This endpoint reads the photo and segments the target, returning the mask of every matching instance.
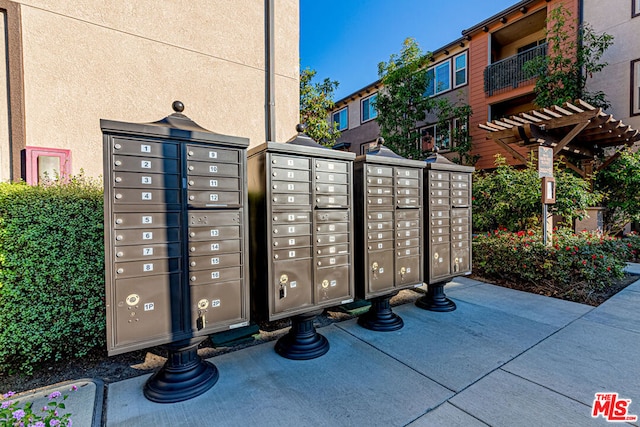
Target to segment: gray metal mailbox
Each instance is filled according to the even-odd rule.
[[[357,320],[364,327],[378,331],[392,331],[402,328],[403,322],[401,318],[393,313],[388,300],[400,290],[423,285],[424,272],[423,261],[423,199],[422,194],[423,170],[426,162],[404,159],[379,143],[377,150],[357,157],[354,164],[356,228],[356,297],[363,299],[372,299],[372,305],[369,311]]]
[[[306,359],[316,357],[328,352],[328,342],[316,332],[311,342],[301,344],[295,334],[298,328],[312,328],[311,320],[324,308],[354,301],[353,276],[353,154],[327,149],[301,134],[286,143],[267,142],[250,150],[248,155],[250,212],[251,222],[252,309],[257,318],[270,321],[294,316],[291,334],[279,341],[276,350],[283,356],[294,359]]]
[[[427,211],[425,218],[426,230],[426,249],[425,268],[427,273],[425,281],[428,285],[428,294],[417,301],[417,306],[434,311],[451,311],[456,308],[455,303],[446,297],[443,290],[445,283],[454,277],[471,274],[471,244],[472,230],[471,191],[473,167],[454,164],[441,155],[436,154],[427,159],[424,174],[425,185],[424,200]]]
[[[247,325],[249,320],[248,249],[248,206],[246,184],[246,157],[247,139],[217,134],[202,128],[181,113],[183,104],[174,102],[175,113],[158,122],[138,124],[101,120],[104,142],[104,173],[105,185],[104,208],[107,327],[107,346],[109,356],[161,344],[173,344],[170,350],[195,352],[197,345],[210,334]],[[162,382],[176,382],[163,368],[157,381],[148,383],[144,391],[149,399],[160,402],[171,402],[191,397],[216,383],[211,377],[177,394],[172,390],[164,390]],[[218,376],[210,367],[190,367],[186,380],[194,382],[190,375]],[[182,371],[178,381],[185,380],[185,375]],[[169,388],[181,388],[170,383]]]

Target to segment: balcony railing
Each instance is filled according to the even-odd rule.
[[[547,44],[545,43],[513,56],[503,59],[488,66],[484,71],[484,92],[490,96],[495,92],[507,88],[516,88],[522,83],[531,80],[531,77],[524,73],[523,67],[526,62],[537,57],[546,55],[547,51]]]

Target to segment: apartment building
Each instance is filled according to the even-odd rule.
[[[0,45],[5,63],[0,72],[0,181],[24,179],[35,184],[45,173],[78,174],[82,168],[88,176],[97,176],[102,173],[102,137],[99,124],[101,118],[132,122],[154,122],[172,113],[172,101],[179,100],[185,104],[185,114],[205,128],[223,134],[247,137],[254,146],[267,140],[286,141],[294,134],[298,120],[299,78],[299,6],[297,0],[271,0],[244,2],[229,0],[202,0],[161,2],[146,0],[60,2],[51,0],[0,0]]]
[[[519,164],[528,156],[531,146],[514,146],[517,156],[494,142],[487,131],[478,126],[489,121],[533,110],[535,79],[530,79],[522,70],[526,61],[547,53],[546,33],[548,27],[547,18],[550,11],[561,5],[572,14],[573,19],[590,22],[598,33],[604,31],[615,36],[614,46],[603,59],[611,64],[594,79],[589,88],[603,90],[612,104],[612,113],[626,124],[639,128],[640,108],[640,47],[635,41],[640,31],[640,0],[616,0],[609,2],[599,2],[595,0],[523,0],[464,31],[461,38],[433,52],[435,60],[430,67],[436,88],[442,80],[444,91],[430,94],[434,96],[448,96],[469,104],[473,112],[467,126],[473,145],[472,154],[478,156],[477,169],[491,169],[494,165],[494,156],[499,153],[513,164]],[[371,99],[375,99],[376,93],[384,89],[381,82],[377,81],[338,101],[329,119],[339,123],[342,133],[339,144],[360,155],[379,135],[379,129],[374,119],[376,112],[370,110]],[[425,122],[416,124],[428,139],[432,135],[442,154],[451,157],[451,149],[456,142],[446,136],[456,123],[452,120],[451,124],[439,129],[437,117],[427,117]],[[456,85],[457,72],[464,76],[464,84]]]

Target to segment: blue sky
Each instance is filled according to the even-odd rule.
[[[518,0],[300,0],[300,61],[303,69],[308,67],[317,71],[316,81],[320,81],[327,77],[340,83],[334,99],[338,100],[377,80],[377,67],[379,62],[388,60],[391,54],[399,52],[405,39],[410,36],[415,39],[423,51],[433,51],[461,37],[461,31],[475,25],[518,2]]]

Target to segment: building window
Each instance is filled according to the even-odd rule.
[[[65,180],[69,177],[71,170],[71,151],[66,149],[45,148],[37,147],[25,147],[25,179],[28,184],[35,185],[50,182],[61,181]]]
[[[435,93],[438,94],[447,91],[451,89],[450,72],[450,63],[451,62],[447,61],[435,67],[435,82],[434,80]]]
[[[467,52],[459,55],[454,58],[454,87],[458,87],[467,84]]]
[[[640,16],[640,0],[632,0],[632,18],[634,18],[638,16]]]
[[[640,59],[637,59],[631,62],[631,112],[630,110],[631,116],[640,115]]]
[[[370,120],[376,118],[378,114],[376,109],[375,104],[377,100],[377,93],[362,100],[361,104],[362,116],[362,121],[363,123]]]
[[[424,127],[420,129],[420,133],[421,151],[434,151],[435,146],[440,150],[449,150],[451,147],[451,122],[444,124],[435,124]]]
[[[337,129],[340,131],[347,129],[348,126],[347,107],[344,108],[334,113],[333,114],[332,118],[332,122],[337,124]]]

